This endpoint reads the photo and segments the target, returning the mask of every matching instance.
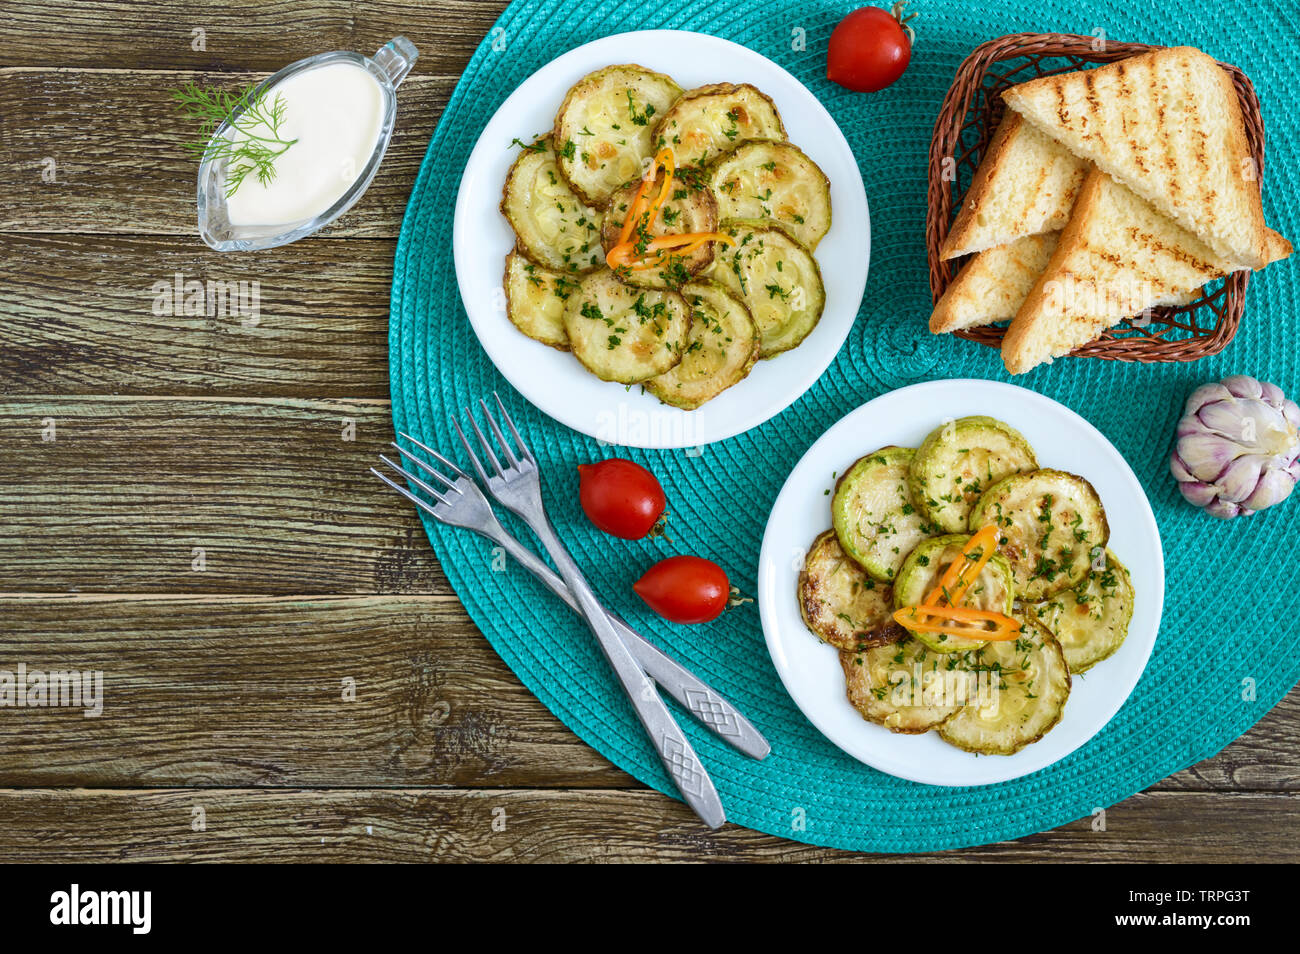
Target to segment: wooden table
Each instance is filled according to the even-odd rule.
[[[0,858],[7,860],[851,860],[860,856],[808,847],[731,826],[710,834],[678,803],[645,789],[585,746],[522,687],[475,630],[438,567],[412,510],[366,473],[391,433],[385,341],[391,263],[406,199],[431,132],[464,64],[503,6],[502,1],[217,3],[6,0],[0,19],[0,329],[0,668],[103,670],[104,714],[94,720],[71,708],[0,709]],[[194,162],[184,154],[167,92],[187,79],[255,80],[299,57],[338,47],[370,53],[398,31],[410,36],[423,55],[402,90],[398,132],[377,180],[361,204],[323,236],[265,254],[219,256],[194,235]],[[1107,810],[1105,832],[1085,820],[1014,842],[934,856],[950,860],[1298,860],[1300,693],[1294,692],[1245,737],[1217,756]],[[259,282],[259,315],[162,314],[154,284],[190,280]]]

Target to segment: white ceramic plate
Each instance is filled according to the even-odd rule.
[[[838,352],[857,314],[867,278],[870,228],[865,191],[853,153],[831,115],[797,79],[770,60],[738,44],[707,35],[680,31],[642,31],[606,37],[567,52],[532,75],[507,98],[485,127],[466,165],[457,200],[453,237],[457,281],[466,310],[480,342],[498,369],[523,396],[548,415],[576,430],[611,443],[654,448],[690,447],[724,439],[759,425],[791,404],[816,381]],[[510,142],[547,132],[568,88],[584,75],[603,66],[632,62],[670,75],[685,89],[712,82],[750,82],[774,99],[791,139],[821,167],[831,181],[833,225],[815,252],[826,284],[826,306],[818,326],[798,348],[758,365],[746,379],[694,412],[665,406],[639,388],[599,381],[570,356],[524,337],[506,318],[502,278],[505,257],[513,245],[513,233],[498,209],[504,180],[517,152]]]
[[[926,784],[956,786],[991,784],[1027,775],[1065,758],[1106,725],[1127,699],[1146,666],[1158,632],[1164,593],[1163,557],[1157,525],[1140,483],[1119,453],[1099,431],[1064,406],[1034,392],[1004,383],[958,379],[906,386],[869,402],[837,422],[808,450],[787,479],[767,523],[759,564],[759,603],[768,650],[785,687],[805,716],[833,743],[862,762],[887,773]],[[901,735],[865,721],[847,700],[837,651],[809,633],[797,607],[796,584],[804,553],[815,536],[831,526],[829,487],[858,457],[887,444],[917,447],[926,435],[947,418],[989,414],[1017,428],[1033,445],[1040,465],[1078,473],[1093,483],[1103,503],[1111,529],[1110,548],[1130,572],[1137,597],[1128,636],[1120,651],[1074,680],[1062,720],[1040,740],[1012,756],[976,756],[944,743],[936,733]]]

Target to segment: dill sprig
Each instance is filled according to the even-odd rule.
[[[173,91],[172,98],[187,117],[200,125],[196,140],[185,145],[201,159],[226,160],[226,198],[230,198],[239,188],[250,173],[254,173],[261,184],[266,187],[275,177],[275,161],[298,140],[285,140],[281,134],[286,105],[279,93],[271,100],[250,85],[237,92],[214,87],[203,87],[192,81]],[[230,131],[221,137],[213,138],[215,131],[232,116]]]

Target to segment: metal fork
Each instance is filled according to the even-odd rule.
[[[621,639],[577,565],[556,534],[545,511],[541,495],[540,474],[536,460],[498,396],[494,395],[499,413],[509,429],[520,454],[515,453],[485,401],[478,402],[509,465],[504,467],[472,414],[466,413],[484,454],[496,472],[488,474],[457,422],[452,422],[478,476],[491,495],[530,527],[554,562],[629,699],[638,718],[687,804],[713,829],[725,823],[725,813],[712,782],[690,744],[645,673]]]
[[[561,577],[503,527],[474,479],[439,452],[406,433],[398,435],[434,459],[456,476],[451,478],[396,443],[391,444],[401,456],[441,485],[438,489],[382,454],[379,458],[401,476],[438,502],[433,505],[373,467],[371,473],[439,522],[476,532],[499,546],[577,613],[580,607]],[[615,614],[606,610],[619,636],[645,673],[715,734],[746,755],[759,760],[770,754],[770,744],[745,716],[715,690],[631,628]]]

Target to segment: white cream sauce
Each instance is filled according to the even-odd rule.
[[[280,140],[298,140],[274,161],[275,177],[264,186],[254,173],[247,175],[235,193],[227,199],[228,218],[233,225],[284,225],[308,220],[326,211],[344,195],[365,167],[378,142],[383,120],[383,93],[378,81],[365,68],[349,63],[330,63],[291,76],[266,92],[268,104],[280,95],[285,105],[279,132]],[[270,130],[260,124],[249,129],[255,135],[270,135]]]

